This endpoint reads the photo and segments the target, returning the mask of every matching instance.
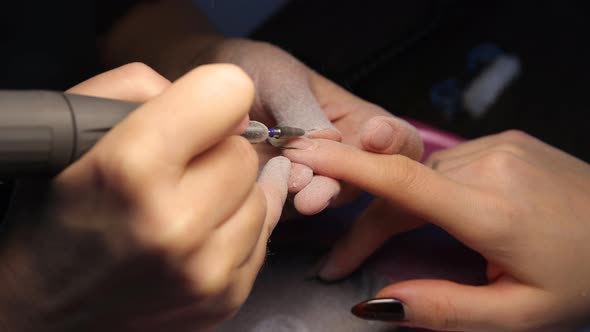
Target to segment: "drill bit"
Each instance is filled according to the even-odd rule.
[[[254,144],[259,143],[265,141],[269,139],[283,139],[283,140],[291,138],[305,135],[305,130],[300,128],[284,126],[279,126],[270,128],[266,127],[263,123],[256,121],[250,121],[247,130],[241,135],[244,137],[250,142]]]

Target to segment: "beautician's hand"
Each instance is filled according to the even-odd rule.
[[[244,40],[225,40],[213,48],[213,54],[209,56],[209,61],[234,63],[243,68],[254,80],[257,92],[255,103],[250,115],[254,119],[270,125],[276,124],[304,128],[309,132],[308,137],[323,138],[339,141],[370,151],[388,154],[400,153],[414,159],[420,159],[423,150],[422,142],[415,129],[406,122],[393,116],[378,106],[367,102],[355,96],[311,70],[292,56],[279,48],[266,43]],[[340,184],[331,178],[319,175],[313,175],[310,169],[300,164],[294,164],[289,187],[290,191],[295,193],[294,205],[301,214],[314,214],[320,212],[340,193]],[[346,192],[339,195],[339,200],[350,199],[354,192],[348,187]],[[266,149],[266,154],[276,153],[276,149]],[[269,148],[260,144],[257,148]]]
[[[214,65],[197,68],[172,84],[145,66],[132,64],[98,76],[73,88],[69,92],[146,102],[111,131],[86,155],[55,178],[45,191],[31,191],[25,186],[17,188],[15,208],[0,242],[0,329],[10,331],[199,331],[208,329],[235,312],[245,300],[265,257],[267,240],[280,215],[287,192],[290,162],[282,157],[271,160],[256,182],[258,171],[257,153],[246,140],[236,135],[245,128],[247,115],[254,97],[254,85],[244,72],[232,65]],[[30,200],[39,195],[40,207]]]
[[[300,127],[312,132],[311,136],[337,140],[374,152],[389,154],[400,153],[418,160],[422,153],[422,142],[415,129],[404,121],[391,115],[380,107],[362,100],[315,73],[288,53],[270,44],[244,39],[226,39],[209,24],[207,19],[190,0],[160,0],[156,1],[141,1],[113,23],[99,44],[103,60],[110,65],[140,60],[149,64],[172,80],[194,67],[206,63],[233,63],[245,70],[253,79],[256,89],[256,97],[251,117],[270,126],[276,124]],[[339,183],[329,178],[313,175],[309,168],[295,164],[291,173],[292,177],[289,182],[289,191],[295,193],[294,204],[299,213],[314,214],[322,210],[337,196],[340,202],[354,197],[354,188],[341,189]],[[277,149],[260,144],[256,146],[262,165],[267,159],[277,154]]]
[[[372,302],[359,305],[354,311],[366,318],[401,321],[402,325],[449,331],[570,331],[590,315],[590,165],[523,133],[513,131],[478,139],[432,155],[426,166],[399,155],[389,156],[372,154],[334,142],[323,140],[299,140],[289,144],[302,150],[286,150],[285,154],[293,161],[305,163],[317,173],[354,184],[388,200],[401,214],[392,215],[389,224],[382,218],[372,225],[371,219],[364,219],[364,225],[356,225],[358,234],[351,234],[347,245],[339,246],[340,255],[373,247],[372,238],[382,241],[382,234],[392,235],[399,230],[397,223],[416,224],[426,220],[441,226],[456,238],[483,255],[488,261],[488,286],[469,286],[441,280],[412,280],[394,284],[380,291],[375,297],[397,299],[402,305],[391,300],[380,306]]]

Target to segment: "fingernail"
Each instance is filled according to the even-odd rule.
[[[289,141],[283,148],[288,149],[307,150],[312,148],[315,144],[312,140],[307,139],[303,138],[297,138]]]
[[[391,321],[403,321],[405,317],[404,305],[398,300],[391,298],[377,298],[375,299],[370,299],[357,304],[350,310],[354,315],[360,318],[368,320]]]
[[[365,132],[370,133],[367,144],[372,149],[376,151],[383,151],[387,149],[392,144],[394,136],[394,129],[389,122],[381,119],[374,119],[372,123],[368,124],[367,128],[365,128]]]

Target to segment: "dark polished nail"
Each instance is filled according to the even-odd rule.
[[[387,298],[377,298],[375,299],[370,299],[357,304],[350,310],[354,315],[360,318],[369,320],[390,321],[402,321],[405,317],[405,313],[403,305],[401,302],[395,299]]]

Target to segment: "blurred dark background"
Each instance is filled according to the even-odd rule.
[[[286,49],[316,70],[339,83],[354,93],[387,109],[395,114],[415,119],[455,133],[467,139],[510,129],[521,129],[587,161],[590,161],[589,137],[588,75],[590,71],[590,49],[588,34],[590,30],[590,3],[576,0],[556,1],[482,1],[448,0],[377,1],[295,0],[286,5],[251,34],[252,38],[269,41]],[[449,81],[454,82],[459,90],[469,83],[478,73],[469,68],[468,54],[482,44],[493,45],[504,53],[514,55],[520,60],[521,72],[517,79],[508,86],[484,115],[476,119],[462,110],[442,108],[432,101],[433,87]]]

